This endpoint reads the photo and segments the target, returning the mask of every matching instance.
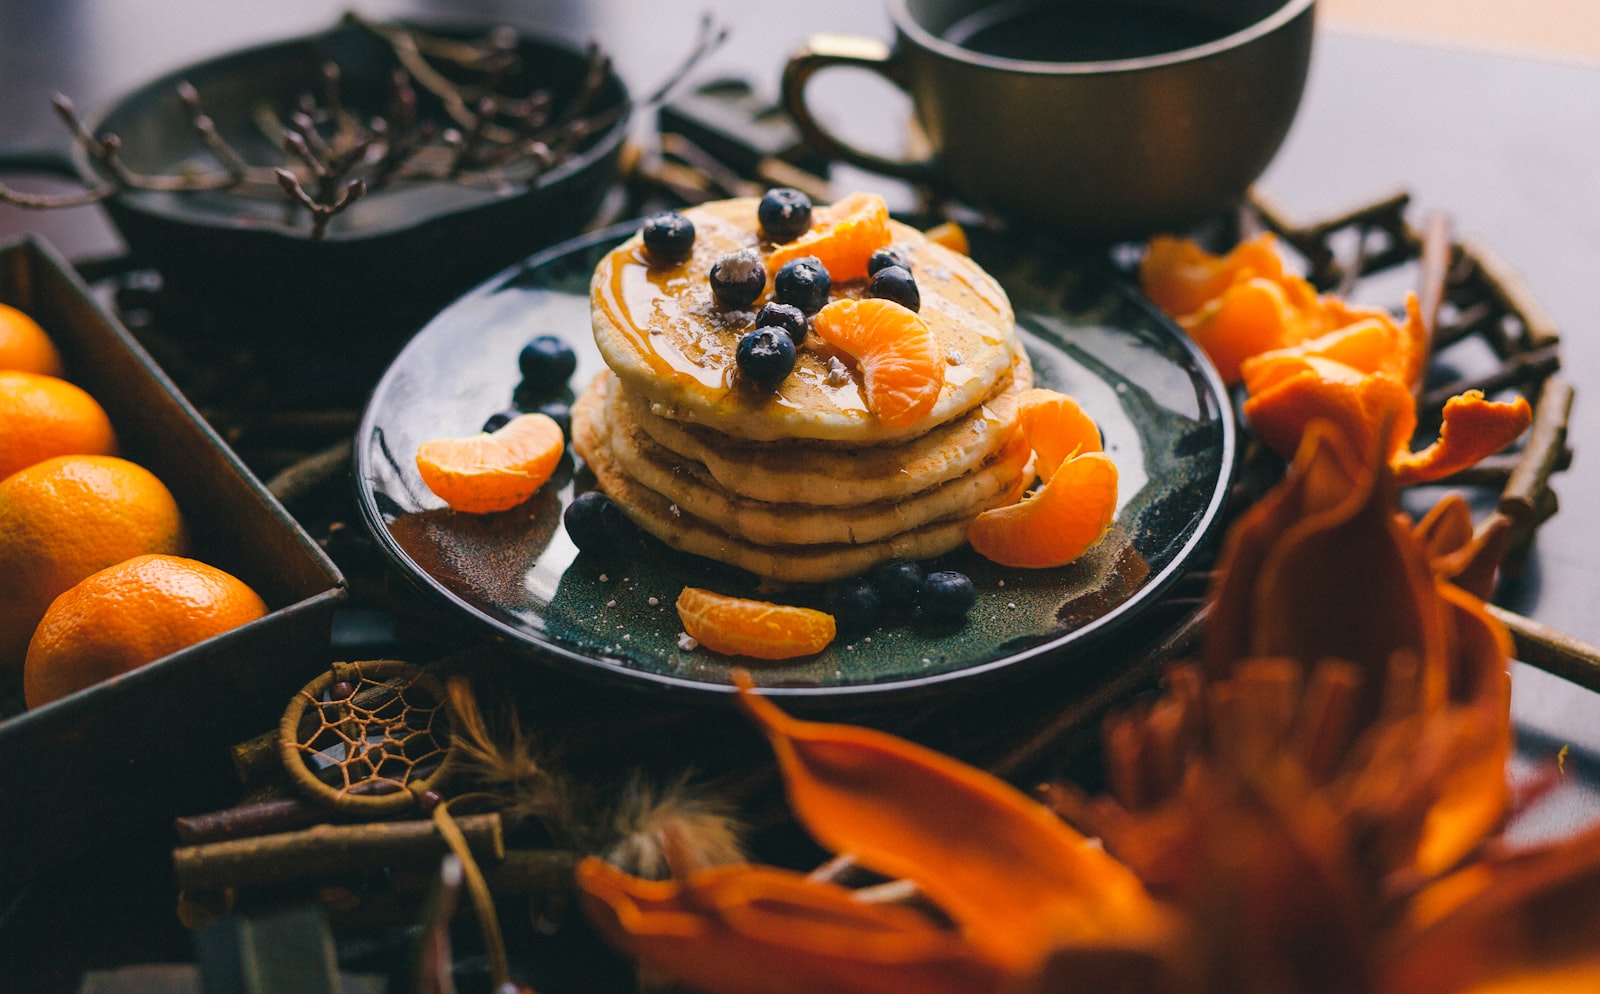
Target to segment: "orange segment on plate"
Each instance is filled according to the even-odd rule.
[[[415,459],[424,483],[454,510],[471,513],[486,513],[509,509],[530,498],[550,479],[565,449],[565,438],[559,424],[542,413],[521,414],[496,431],[472,437],[428,440],[420,445]]]
[[[0,370],[0,479],[45,459],[63,455],[110,455],[116,452],[116,437],[107,414],[89,394],[75,385],[53,376],[14,370]]]
[[[202,562],[171,555],[152,554],[134,557],[94,573],[55,598],[34,631],[26,656],[23,687],[27,707],[34,708],[133,669],[264,616],[268,610],[260,595],[237,577]]]
[[[703,588],[686,587],[678,597],[676,606],[686,633],[708,648],[718,653],[776,660],[815,654],[828,646],[836,635],[836,624],[832,615],[812,609],[724,595]]]
[[[839,298],[826,305],[814,316],[814,328],[820,340],[854,358],[862,372],[867,407],[887,427],[906,427],[914,424],[931,412],[943,387],[946,362],[942,347],[930,328],[916,313],[895,302],[880,298],[855,299]]]
[[[1029,442],[1035,454],[1035,470],[1042,480],[1049,481],[1059,466],[1075,455],[1103,451],[1100,433],[1096,424],[1074,399],[1068,395],[1044,388],[1032,388],[1022,393],[1018,402],[1018,429]]]
[[[25,313],[12,306],[0,304],[0,370],[18,370],[60,377],[65,372],[62,357],[53,342],[39,324]]]
[[[777,245],[768,256],[765,264],[769,274],[775,273],[783,264],[793,259],[814,256],[826,267],[833,282],[838,283],[864,278],[867,274],[867,263],[872,253],[890,243],[889,212],[881,196],[869,193],[856,193],[841,199],[829,207],[814,212],[817,218],[810,229],[792,241]]]
[[[968,531],[968,541],[976,552],[1001,565],[1024,568],[1045,568],[1063,566],[1077,559],[1104,536],[1114,517],[1117,498],[1118,471],[1110,458],[1102,453],[1086,453],[1065,461],[1045,484],[1018,503],[985,511],[977,516]]]

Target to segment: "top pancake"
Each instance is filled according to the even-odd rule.
[[[773,246],[759,239],[756,198],[712,202],[683,211],[697,229],[692,255],[681,264],[651,264],[638,233],[601,259],[591,282],[592,325],[600,353],[628,390],[647,399],[657,417],[694,423],[748,440],[819,439],[867,445],[913,438],[975,407],[1010,375],[1014,334],[1012,307],[999,285],[971,260],[930,241],[917,229],[890,221],[891,243],[909,258],[921,297],[920,315],[938,339],[947,358],[944,385],[930,414],[913,425],[888,429],[867,409],[859,369],[841,383],[829,384],[828,351],[812,334],[800,345],[794,370],[778,387],[757,387],[736,374],[736,348],[740,337],[754,326],[754,312],[771,299],[771,284],[749,310],[730,310],[717,303],[709,284],[710,267],[727,253],[753,247],[765,257]],[[866,281],[834,282],[831,297],[861,297]]]

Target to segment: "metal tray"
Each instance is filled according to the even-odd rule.
[[[157,828],[176,814],[215,808],[223,790],[233,786],[229,746],[272,724],[293,692],[326,666],[333,609],[347,597],[346,581],[332,561],[227,447],[121,324],[100,307],[85,282],[46,243],[30,237],[0,244],[0,300],[30,313],[51,334],[68,364],[68,377],[94,395],[112,418],[124,454],[157,474],[175,495],[191,529],[194,556],[235,574],[259,591],[270,609],[265,617],[136,670],[34,710],[22,711],[19,681],[0,682],[0,891],[39,870],[128,832]]]

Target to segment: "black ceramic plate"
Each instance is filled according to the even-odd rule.
[[[489,515],[452,513],[421,484],[414,459],[419,442],[472,433],[492,414],[515,405],[529,410],[552,398],[530,395],[520,384],[517,356],[528,339],[554,333],[571,342],[580,360],[571,384],[584,384],[603,367],[589,331],[588,281],[596,261],[630,232],[625,226],[564,243],[489,281],[446,308],[405,347],[375,389],[356,440],[357,488],[365,519],[382,547],[408,579],[503,641],[551,663],[684,691],[727,691],[731,667],[743,664],[776,693],[819,697],[934,692],[973,676],[1025,664],[1062,664],[1130,623],[1176,578],[1211,535],[1227,488],[1236,443],[1232,412],[1214,369],[1190,340],[1129,289],[1112,268],[1078,265],[1068,257],[973,232],[973,254],[1008,290],[1040,385],[1071,393],[1096,419],[1120,474],[1119,506],[1112,532],[1084,558],[1066,568],[1029,571],[996,566],[964,548],[927,566],[966,572],[978,587],[978,601],[965,624],[953,629],[912,618],[889,618],[874,632],[839,640],[818,656],[780,663],[763,663],[680,648],[675,599],[685,584],[817,606],[816,590],[761,596],[752,575],[668,548],[645,536],[622,561],[598,562],[577,553],[561,525],[561,511],[575,494],[593,486],[585,469],[567,460],[544,490],[516,509]]]

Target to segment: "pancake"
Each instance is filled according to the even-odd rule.
[[[704,465],[687,460],[656,445],[649,436],[625,418],[615,419],[606,414],[605,399],[610,376],[601,376],[591,388],[586,410],[600,416],[590,421],[599,442],[607,447],[619,470],[635,482],[661,495],[683,512],[714,523],[729,535],[763,545],[865,544],[890,537],[921,525],[954,517],[972,518],[982,511],[1014,499],[1010,494],[1032,453],[1027,440],[1015,432],[971,471],[922,491],[895,498],[840,507],[821,507],[799,502],[765,502],[731,494],[719,486]]]
[[[891,243],[910,259],[921,297],[920,315],[937,338],[948,361],[943,386],[930,414],[911,425],[889,429],[867,409],[859,371],[831,382],[827,350],[812,334],[801,344],[793,372],[776,388],[756,387],[735,375],[737,340],[754,325],[753,311],[770,299],[770,287],[749,311],[726,309],[716,302],[707,277],[713,264],[726,253],[764,246],[757,233],[756,198],[710,202],[684,211],[697,228],[692,255],[679,265],[651,265],[637,234],[602,258],[591,281],[592,325],[601,355],[629,392],[648,399],[658,418],[701,425],[733,437],[751,440],[814,439],[869,445],[909,440],[969,411],[994,393],[1013,366],[1014,316],[1001,287],[971,260],[928,240],[920,231],[891,220]],[[833,297],[860,297],[865,280],[834,284]]]
[[[699,426],[683,424],[654,414],[648,401],[615,385],[606,395],[604,418],[610,423],[625,420],[640,428],[655,444],[702,468],[722,490],[737,496],[779,503],[798,502],[823,506],[846,506],[909,496],[962,476],[985,462],[1008,437],[1016,423],[1017,397],[1032,384],[1032,369],[1019,345],[1013,375],[1004,379],[1000,388],[971,410],[921,436],[904,443],[861,447],[816,442],[770,443],[743,442]]]
[[[631,521],[675,549],[717,560],[761,576],[797,583],[824,583],[861,574],[878,564],[896,558],[929,559],[964,545],[970,518],[966,516],[920,525],[888,538],[861,544],[763,545],[732,536],[714,524],[686,512],[665,497],[633,479],[620,467],[597,420],[602,414],[600,397],[590,389],[572,406],[572,439],[575,452],[586,462],[601,488]],[[1018,500],[1031,473],[1023,472],[997,504]]]

